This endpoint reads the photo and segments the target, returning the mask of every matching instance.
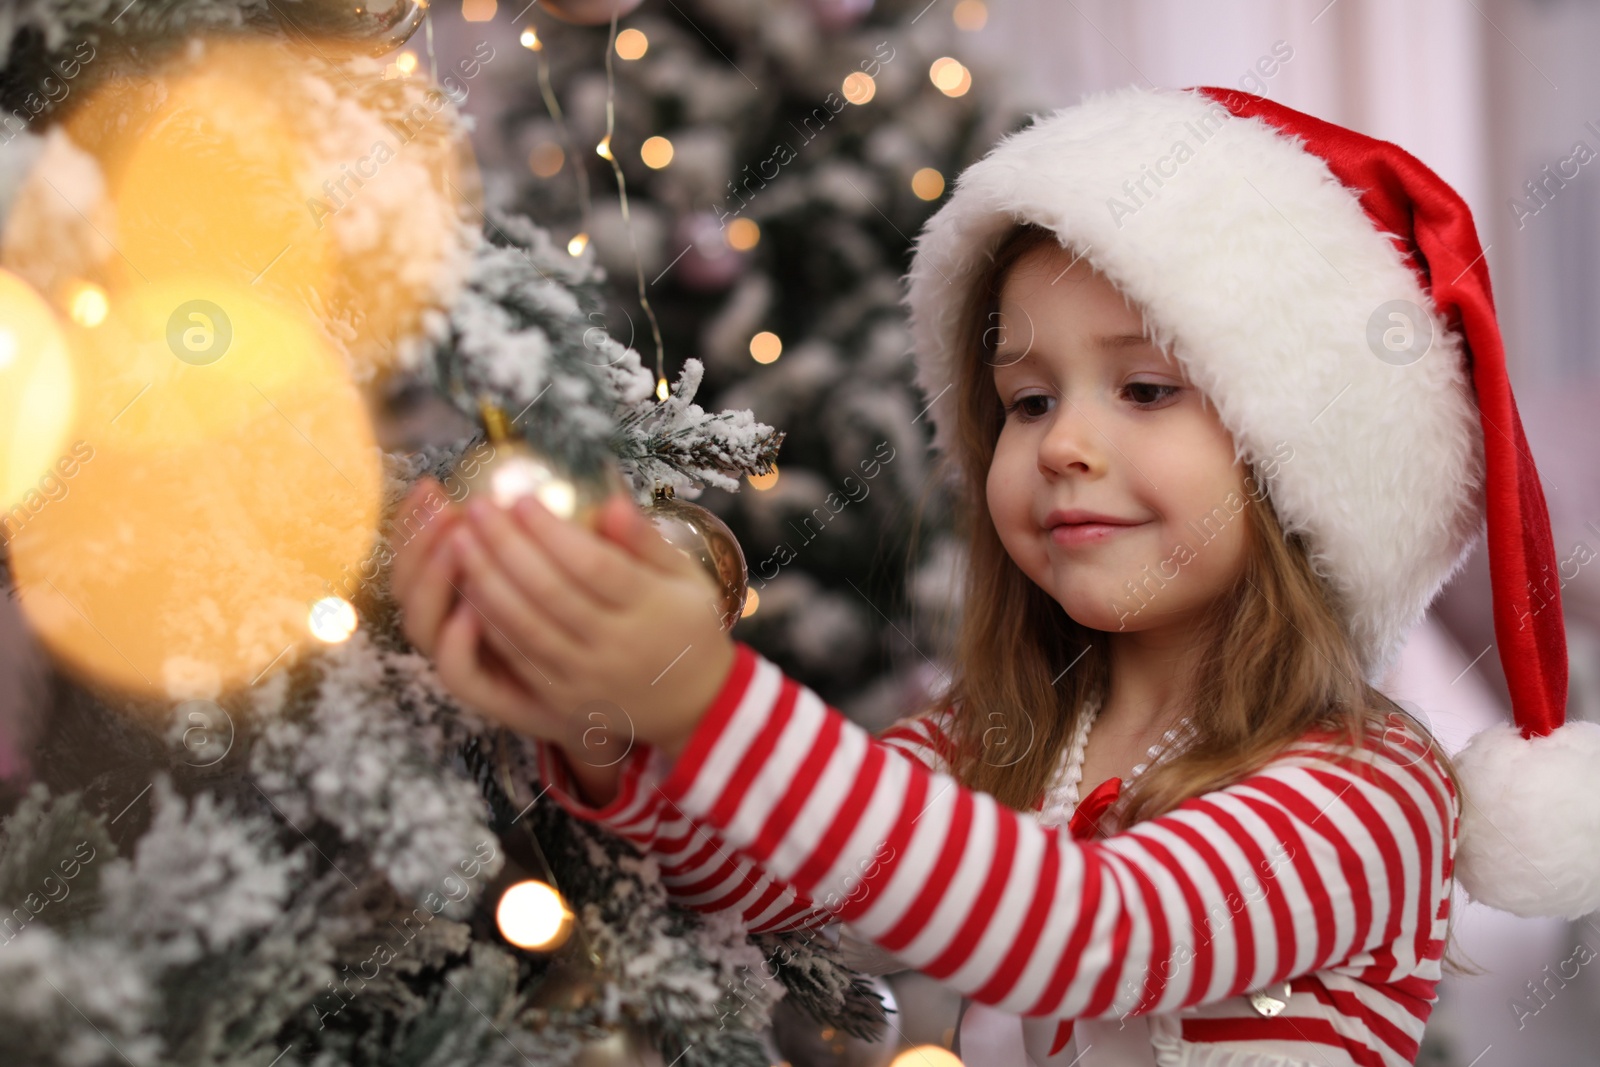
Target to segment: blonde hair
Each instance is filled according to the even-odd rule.
[[[1032,224],[1016,224],[966,298],[957,351],[963,354],[954,379],[957,409],[950,450],[939,459],[939,482],[955,485],[954,519],[968,551],[962,609],[955,629],[952,676],[941,703],[960,709],[953,722],[951,773],[965,785],[1018,810],[1036,810],[1091,699],[1104,697],[1109,683],[1109,635],[1076,622],[1017,566],[1003,547],[986,506],[986,479],[1004,419],[991,378],[992,354],[988,330],[1009,272],[1029,253],[1060,242],[1052,231]],[[1189,733],[1179,751],[1147,768],[1120,796],[1111,814],[1122,828],[1164,814],[1188,799],[1226,787],[1250,775],[1312,731],[1324,731],[1359,753],[1374,734],[1382,736],[1404,723],[1427,747],[1461,795],[1456,770],[1423,724],[1366,682],[1351,639],[1327,587],[1311,566],[1303,537],[1284,532],[1267,494],[1247,501],[1247,559],[1234,586],[1208,608],[1198,636],[1202,649],[1193,683]]]

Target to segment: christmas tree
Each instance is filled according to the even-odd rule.
[[[420,26],[426,6],[400,0],[382,10],[306,0],[51,0],[7,7],[0,25],[0,103],[4,104],[0,441],[7,588],[52,662],[28,788],[5,795],[0,813],[0,1062],[11,1064],[448,1065],[644,1062],[767,1064],[758,1034],[784,994],[830,1025],[865,1034],[882,1028],[883,1006],[822,937],[746,934],[733,913],[701,914],[670,903],[653,862],[539,798],[531,745],[459,706],[400,632],[387,564],[421,516],[398,512],[410,484],[429,473],[454,491],[497,447],[480,436],[415,450],[380,449],[368,416],[388,399],[425,387],[472,417],[503,411],[516,438],[577,478],[614,461],[640,498],[657,486],[730,488],[771,468],[782,435],[744,411],[707,411],[694,402],[703,367],[691,359],[666,390],[630,347],[594,327],[603,277],[592,256],[573,256],[530,219],[483,205],[447,82],[397,76],[379,60]],[[502,890],[535,879],[552,884],[569,939],[559,951],[522,951],[507,939]]]
[[[966,32],[983,26],[984,4],[891,0],[676,0],[630,9],[618,27],[572,25],[532,8],[522,38],[539,65],[505,66],[496,76],[524,86],[494,131],[521,172],[491,174],[485,184],[571,242],[596,248],[609,276],[607,324],[649,352],[658,334],[667,360],[692,353],[706,362],[704,389],[715,405],[746,408],[787,433],[777,472],[749,479],[752,491],[704,495],[746,547],[753,592],[739,636],[858,722],[875,730],[921,709],[942,683],[958,551],[928,457],[925,404],[915,388],[900,295],[913,237],[940,201],[946,181],[1021,118],[986,105],[993,79],[963,63]]]

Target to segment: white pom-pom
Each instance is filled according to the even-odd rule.
[[[1515,724],[1500,724],[1476,734],[1454,760],[1465,795],[1455,862],[1456,878],[1472,899],[1517,915],[1575,918],[1600,909],[1600,724],[1573,720],[1547,735],[1524,739]]]

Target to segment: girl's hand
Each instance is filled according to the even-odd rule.
[[[621,754],[636,737],[676,757],[730,672],[736,655],[732,639],[723,629],[718,588],[699,566],[662,539],[641,511],[624,494],[615,494],[602,506],[598,534],[557,517],[530,497],[506,511],[480,500],[468,506],[469,521],[452,532],[450,542],[465,567],[464,602],[454,610],[449,628],[457,617],[481,619],[483,638],[538,702],[540,715],[566,719],[582,733],[591,752],[597,729],[616,739]]]
[[[432,657],[440,625],[457,596],[453,574],[454,565],[447,536],[463,517],[460,510],[452,505],[439,483],[428,476],[418,481],[397,509],[392,528],[405,529],[408,521],[414,519],[422,525],[414,537],[396,548],[390,571],[390,585],[393,598],[402,609],[402,628],[408,640],[425,655]]]
[[[462,510],[448,502],[441,486],[431,478],[421,479],[399,508],[396,526],[403,529],[405,517],[415,518],[421,525],[420,533],[396,549],[390,573],[391,592],[402,613],[402,629],[415,648],[433,659],[441,680],[452,694],[483,715],[516,730],[567,745],[570,726],[566,720],[541,714],[538,704],[521,680],[482,640],[481,619],[476,614],[451,611],[459,600],[463,578],[459,558],[452,546],[450,534],[464,524]]]

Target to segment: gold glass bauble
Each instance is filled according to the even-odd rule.
[[[271,6],[291,40],[309,39],[313,44],[332,43],[357,46],[373,56],[381,56],[403,45],[421,25],[428,13],[428,0],[280,0]]]
[[[730,629],[741,616],[747,592],[747,566],[741,547],[730,529],[715,514],[698,504],[677,499],[670,487],[660,487],[645,512],[659,534],[668,542],[702,566],[720,590],[720,611],[724,630]]]
[[[623,1024],[601,1039],[588,1043],[573,1061],[575,1067],[664,1067],[664,1059],[650,1040],[648,1034],[643,1028],[629,1024]]]
[[[456,464],[456,473],[468,490],[467,499],[486,498],[507,509],[524,496],[532,496],[556,516],[594,529],[601,506],[611,494],[628,490],[615,464],[607,461],[593,477],[579,477],[557,459],[542,453],[522,438],[511,434],[503,411],[484,401],[479,407],[488,435],[487,441],[467,451]]]

